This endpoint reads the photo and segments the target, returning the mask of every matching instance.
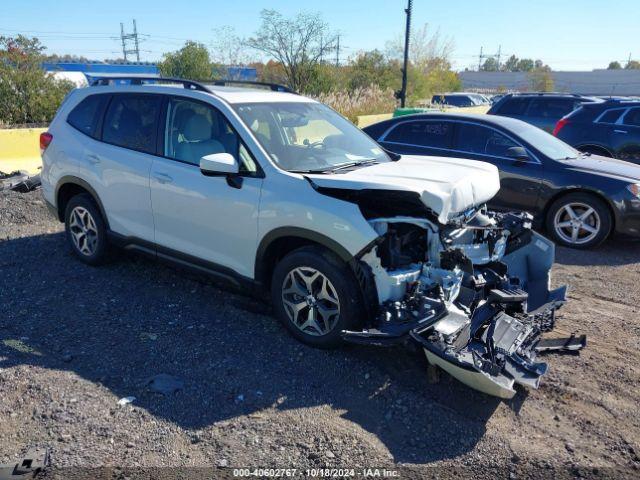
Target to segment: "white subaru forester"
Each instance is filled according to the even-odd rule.
[[[125,84],[106,78],[89,87],[74,90],[63,103],[47,132],[41,135],[43,195],[54,214],[65,223],[69,244],[79,259],[94,266],[104,261],[111,245],[135,250],[208,273],[259,292],[269,293],[276,314],[296,338],[314,346],[332,346],[344,340],[383,346],[413,340],[425,350],[428,360],[474,388],[508,399],[514,395],[514,382],[536,388],[547,364],[535,360],[540,350],[577,349],[584,346],[584,338],[546,344],[540,335],[553,327],[555,310],[564,302],[566,287],[549,291],[549,272],[554,256],[554,245],[530,229],[528,214],[486,212],[484,205],[500,188],[495,166],[470,160],[429,157],[400,157],[387,153],[350,122],[324,105],[276,86],[266,89],[207,85],[181,80],[136,78]]]

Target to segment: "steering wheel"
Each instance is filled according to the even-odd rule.
[[[303,141],[303,143],[306,147],[310,149],[317,148],[324,148],[324,143],[322,140],[313,142],[309,142],[308,138]]]

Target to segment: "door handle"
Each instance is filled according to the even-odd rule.
[[[629,133],[627,131],[615,129],[614,132],[615,133],[621,134],[625,134]]]
[[[159,173],[154,173],[154,177],[159,183],[164,184],[170,183],[173,182],[173,178],[167,174],[158,172]]]
[[[97,156],[92,154],[87,155],[88,162],[94,165],[98,165],[101,161],[100,157]]]

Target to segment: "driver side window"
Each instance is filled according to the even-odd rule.
[[[185,99],[171,98],[168,103],[167,109],[164,148],[164,156],[173,159],[198,166],[202,157],[210,154],[221,153],[228,153],[234,156],[240,164],[240,172],[255,173],[257,169],[257,164],[242,142],[237,134],[222,114],[214,108],[205,104]]]
[[[507,153],[509,148],[522,146],[516,143],[504,135],[492,129],[481,125],[464,123],[458,123],[457,130],[456,149],[465,152],[473,153],[497,157],[507,157]]]

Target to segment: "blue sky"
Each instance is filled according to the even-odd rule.
[[[293,15],[301,10],[320,11],[332,28],[341,33],[345,57],[361,50],[384,48],[386,42],[404,32],[404,0],[324,0],[320,2],[300,2],[269,0],[136,0],[109,0],[102,2],[87,0],[5,0],[0,3],[0,35],[20,33],[39,37],[51,53],[70,53],[98,59],[121,57],[119,38],[120,22],[131,29],[131,18],[137,18],[138,32],[146,35],[141,46],[143,60],[157,60],[164,52],[178,49],[186,38],[212,45],[215,29],[229,25],[241,36],[250,35],[259,25],[261,8],[273,8],[286,15]],[[477,56],[482,45],[486,53],[495,53],[501,44],[503,54],[542,59],[556,70],[587,70],[604,67],[612,60],[625,61],[631,52],[634,59],[640,59],[640,0],[538,0],[532,1],[510,0],[414,0],[414,26],[429,23],[430,27],[453,40],[455,47],[452,57],[456,69],[477,65]]]

